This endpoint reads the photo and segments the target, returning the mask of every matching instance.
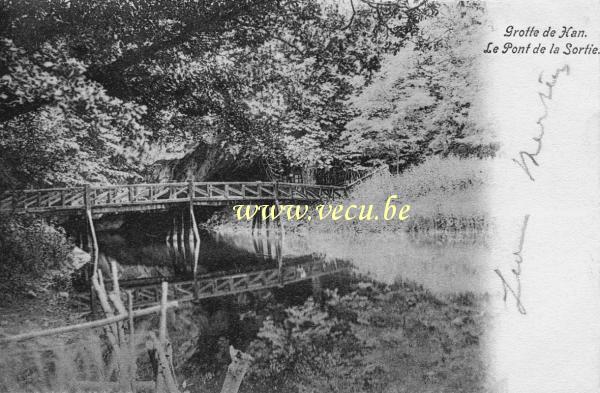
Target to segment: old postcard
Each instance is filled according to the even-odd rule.
[[[0,392],[340,393],[597,393],[600,383],[600,1],[275,0],[8,0],[0,2]]]

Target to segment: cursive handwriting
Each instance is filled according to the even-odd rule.
[[[512,158],[512,160],[523,169],[532,182],[535,180],[531,173],[526,160],[528,157],[535,166],[539,166],[539,165],[535,157],[542,151],[542,140],[544,136],[545,130],[544,122],[548,115],[547,101],[552,100],[553,90],[561,74],[564,73],[569,76],[570,69],[568,65],[564,65],[564,66],[556,70],[554,74],[551,75],[550,81],[542,81],[543,71],[538,78],[538,83],[547,85],[547,93],[539,92],[538,94],[544,110],[543,114],[537,121],[540,131],[538,136],[531,138],[537,143],[537,147],[534,152],[520,151],[519,154],[519,159]]]
[[[525,215],[523,224],[521,230],[521,235],[518,250],[514,252],[516,268],[511,269],[516,281],[516,289],[512,288],[499,269],[494,270],[501,280],[503,285],[504,294],[503,299],[506,303],[508,292],[515,298],[517,310],[524,315],[526,314],[526,310],[521,300],[521,294],[522,290],[521,285],[521,265],[523,261],[522,253],[527,226],[530,215]]]

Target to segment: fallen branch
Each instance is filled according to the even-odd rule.
[[[226,376],[220,393],[237,393],[240,387],[242,381],[252,361],[254,360],[253,357],[236,349],[232,346],[230,346],[230,354],[232,361],[228,367]]]

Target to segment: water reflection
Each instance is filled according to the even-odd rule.
[[[120,266],[119,273],[121,279],[172,277],[191,278],[196,270],[198,276],[228,274],[321,260],[342,260],[352,263],[358,272],[369,276],[378,281],[389,283],[396,281],[413,281],[435,293],[444,294],[466,292],[484,293],[492,270],[489,264],[489,251],[484,242],[480,240],[468,241],[457,239],[432,240],[432,238],[416,239],[403,233],[385,234],[313,234],[302,236],[288,233],[284,238],[279,231],[258,235],[247,232],[220,232],[200,231],[200,244],[190,239],[166,240],[162,238],[151,238],[128,240],[124,235],[103,233],[99,234],[100,250],[100,267],[108,272],[111,260],[116,260]]]
[[[316,233],[301,236],[287,233],[282,245],[284,259],[311,255],[312,259],[323,258],[327,260],[342,260],[351,262],[358,272],[366,275],[378,281],[390,284],[397,281],[409,281],[417,283],[437,294],[447,294],[468,292],[483,293],[487,291],[488,283],[493,277],[493,271],[490,261],[490,251],[482,234],[466,237],[459,235],[432,236],[416,237],[401,233],[362,233],[358,234]],[[228,232],[213,235],[221,241],[237,248],[251,251],[252,235],[242,232]]]

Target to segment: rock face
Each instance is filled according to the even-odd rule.
[[[80,269],[80,268],[91,261],[91,257],[90,254],[84,251],[80,248],[78,247],[74,247],[71,253],[71,259],[72,267],[76,270]]]
[[[151,182],[185,181],[189,180],[200,181],[252,180],[266,180],[264,173],[257,164],[242,163],[229,154],[225,152],[216,144],[201,143],[191,152],[187,154],[181,159],[165,160],[157,161],[150,170],[146,177],[146,181]]]

